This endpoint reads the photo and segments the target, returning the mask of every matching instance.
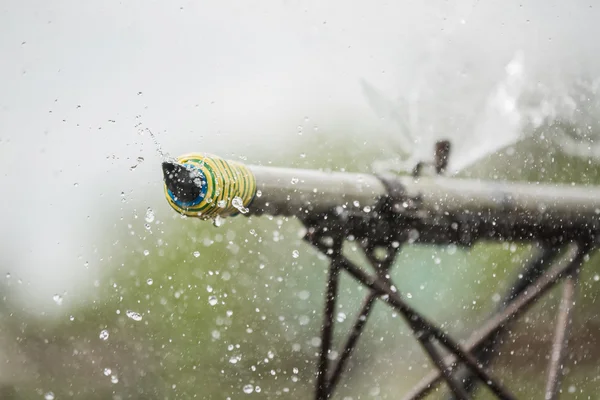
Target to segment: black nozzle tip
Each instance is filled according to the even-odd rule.
[[[163,162],[162,166],[165,183],[168,189],[178,202],[187,203],[195,202],[201,194],[201,188],[199,183],[198,185],[198,173],[180,164],[172,162]]]

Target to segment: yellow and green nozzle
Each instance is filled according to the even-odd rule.
[[[164,186],[165,194],[170,205],[178,212],[187,216],[198,217],[202,219],[210,219],[218,216],[225,217],[243,212],[250,205],[256,194],[256,180],[249,168],[239,163],[225,160],[210,155],[194,154],[187,154],[175,160],[163,162],[162,166],[165,184]]]

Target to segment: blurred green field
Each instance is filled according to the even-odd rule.
[[[98,234],[98,249],[105,267],[87,304],[51,319],[36,318],[20,312],[9,295],[15,282],[6,281],[0,331],[8,362],[2,369],[1,399],[77,398],[92,399],[309,399],[313,392],[327,261],[301,240],[303,228],[296,219],[261,217],[233,217],[221,226],[179,217],[162,200],[162,192],[145,193],[158,204],[147,217],[145,204],[126,204],[136,213],[106,214],[106,224]],[[532,251],[528,244],[481,243],[468,250],[454,247],[408,246],[400,254],[392,276],[415,307],[462,339],[494,310],[496,296],[504,292]],[[341,399],[397,399],[432,368],[402,321],[383,304],[378,304],[335,397]],[[554,289],[520,321],[493,369],[520,398],[541,398],[559,293]],[[550,142],[535,137],[466,170],[464,176],[493,179],[599,184],[598,166],[590,160],[564,156]],[[599,260],[594,255],[582,273],[575,324],[563,392],[565,399],[594,398],[600,387],[597,342],[599,338],[600,315],[597,311]],[[369,172],[372,161],[392,156],[381,144],[365,142],[352,132],[345,141],[338,132],[307,136],[275,155],[248,154],[246,162],[285,166]],[[344,275],[335,343],[339,347],[366,291]],[[351,257],[362,257],[351,242],[346,248]],[[432,396],[441,399],[445,389]],[[481,390],[479,398],[491,398]]]

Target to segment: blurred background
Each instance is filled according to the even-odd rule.
[[[592,0],[504,2],[490,0],[369,2],[347,1],[146,1],[4,0],[0,2],[0,182],[4,193],[0,210],[0,399],[164,399],[311,398],[316,367],[326,264],[301,238],[301,226],[295,219],[233,217],[221,226],[179,218],[167,205],[162,190],[161,151],[171,155],[199,151],[254,164],[370,172],[429,158],[434,140],[448,137],[455,147],[450,166],[460,175],[488,179],[600,184],[600,58],[597,51],[599,7]],[[525,244],[481,244],[469,250],[413,246],[401,252],[393,277],[415,306],[458,337],[464,337],[489,314],[533,250]],[[380,303],[335,396],[341,400],[399,398],[431,368],[400,319]],[[494,369],[520,398],[538,397],[543,387],[558,298],[554,290],[522,320]],[[593,256],[582,276],[562,398],[594,398],[600,389],[598,357],[600,318],[597,311],[600,266]],[[338,319],[337,345],[350,325],[365,291],[345,277]]]

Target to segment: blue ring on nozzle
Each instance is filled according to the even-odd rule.
[[[199,204],[203,201],[206,196],[208,187],[206,177],[202,170],[198,168],[194,165],[189,163],[183,163],[183,165],[198,172],[199,174],[198,178],[201,180],[201,192],[196,199],[190,202],[184,202],[176,198],[172,192],[167,188],[167,192],[171,199],[178,207],[185,208],[189,208],[195,206]]]

